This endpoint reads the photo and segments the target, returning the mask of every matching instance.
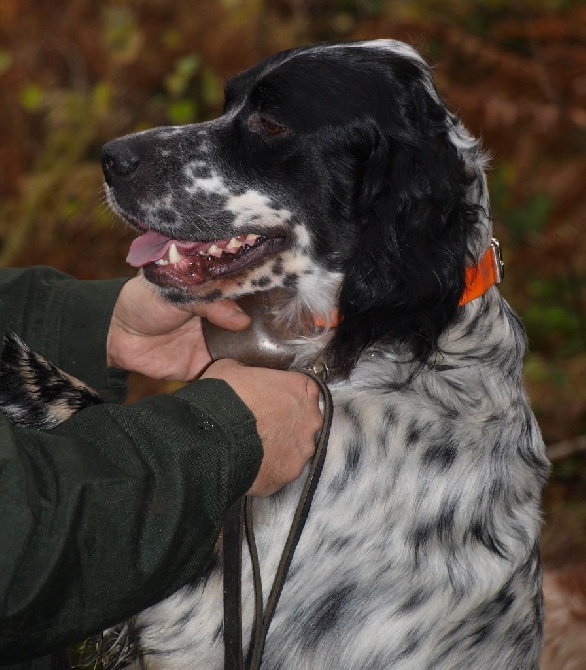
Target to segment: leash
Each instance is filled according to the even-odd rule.
[[[250,500],[246,497],[234,504],[226,513],[223,534],[224,588],[224,624],[225,670],[259,670],[261,663],[267,635],[298,543],[307,519],[325,460],[333,413],[333,404],[331,394],[323,378],[326,372],[325,367],[315,366],[313,371],[299,370],[317,382],[322,396],[324,422],[316,443],[316,448],[281,556],[269,596],[263,612],[263,596],[258,555],[255,541]],[[255,611],[248,655],[244,663],[242,647],[242,605],[241,586],[242,544],[244,531],[252,564],[255,604]]]

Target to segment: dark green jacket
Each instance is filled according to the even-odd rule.
[[[123,281],[80,282],[47,268],[0,271],[0,330],[13,329],[27,344],[59,366],[95,387],[108,403],[87,408],[49,433],[15,428],[0,414],[0,665],[39,656],[111,626],[163,598],[197,577],[210,558],[227,506],[249,488],[260,466],[262,451],[253,416],[226,383],[214,379],[192,383],[172,395],[149,398],[130,406],[119,405],[125,394],[125,374],[107,369],[105,345],[111,312]],[[36,663],[35,670],[51,666]]]

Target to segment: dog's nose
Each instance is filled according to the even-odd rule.
[[[117,177],[122,177],[131,175],[138,167],[140,160],[130,144],[123,140],[114,140],[104,145],[102,149],[102,156],[101,158],[104,175],[107,183],[110,184],[113,179]]]

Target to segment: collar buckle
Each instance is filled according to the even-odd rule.
[[[491,241],[490,246],[495,274],[495,284],[501,283],[505,277],[505,265],[503,258],[500,242],[496,238],[492,238]]]

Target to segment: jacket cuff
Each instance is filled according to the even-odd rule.
[[[230,503],[234,502],[246,493],[256,478],[263,458],[263,450],[261,441],[256,429],[256,419],[246,405],[226,382],[218,379],[202,379],[193,385],[189,384],[172,394],[181,398],[198,410],[197,415],[205,414],[209,418],[210,426],[218,423],[227,435],[230,452],[229,465],[229,491]]]

